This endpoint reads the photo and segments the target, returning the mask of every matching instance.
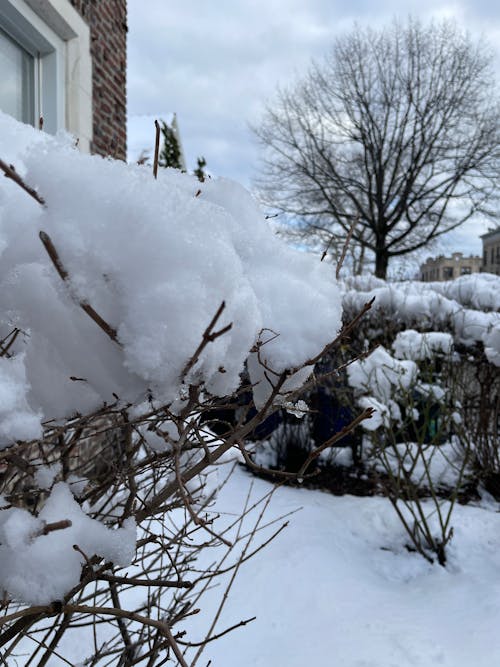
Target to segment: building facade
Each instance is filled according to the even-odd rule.
[[[80,150],[126,159],[126,0],[0,0],[0,109],[23,122],[37,126],[43,117],[43,130],[53,134],[62,129],[69,131],[77,138]]]
[[[483,247],[483,252],[482,271],[498,275],[500,275],[500,227],[481,236]]]
[[[420,280],[426,282],[452,280],[461,276],[480,272],[482,260],[480,256],[474,256],[464,257],[461,252],[456,252],[450,257],[439,256],[435,258],[428,258],[425,263],[420,266]]]

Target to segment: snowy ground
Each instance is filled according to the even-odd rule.
[[[454,534],[446,569],[430,563],[404,549],[405,535],[389,502],[381,497],[337,497],[318,491],[282,487],[276,491],[265,516],[266,522],[300,508],[286,519],[290,525],[262,551],[241,566],[216,632],[256,615],[256,620],[209,644],[196,665],[216,667],[497,667],[500,663],[500,505],[491,500],[483,500],[480,506],[457,506],[453,515]],[[270,484],[237,468],[217,499],[216,508],[228,520],[243,507],[251,483],[254,500],[270,492]],[[184,639],[201,640],[225,588],[220,584],[201,602],[202,612],[176,629],[189,630]],[[61,642],[57,649],[74,665],[81,665],[92,646],[91,630],[84,628]],[[16,664],[24,664],[22,655],[29,657],[33,644],[23,644]],[[255,547],[281,524],[282,520],[257,536]],[[52,667],[66,664],[54,657],[47,663]],[[249,518],[248,527],[255,521],[258,512]],[[187,652],[188,664],[195,654]]]
[[[225,636],[208,647],[199,664],[206,665],[210,658],[215,667],[243,666],[286,667],[430,667],[437,664],[446,667],[496,667],[500,662],[500,517],[496,503],[483,503],[482,507],[458,506],[453,516],[454,534],[447,568],[429,565],[422,557],[405,551],[403,531],[388,501],[382,498],[336,497],[318,491],[282,488],[275,493],[268,516],[285,513],[298,507],[303,509],[289,518],[290,524],[265,550],[243,565],[220,623],[220,629],[256,614],[256,621]],[[219,512],[231,512],[243,504],[250,478],[243,470],[237,470],[217,501]],[[254,494],[263,495],[270,486],[258,478],[254,483]],[[203,617],[197,617],[195,628],[204,628]],[[214,599],[221,593],[214,590]]]

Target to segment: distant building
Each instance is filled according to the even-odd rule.
[[[77,137],[81,150],[126,159],[126,37],[127,31],[126,0],[0,0],[0,109],[23,122],[38,126],[39,118],[43,116],[43,130],[53,134],[60,130],[67,130]]]
[[[483,247],[483,257],[481,271],[499,275],[500,275],[500,226],[495,229],[481,236]]]
[[[435,258],[428,258],[425,263],[420,266],[420,279],[425,282],[451,280],[463,275],[467,275],[480,272],[482,267],[482,261],[480,256],[474,256],[464,257],[461,252],[456,252],[450,257],[439,256]]]

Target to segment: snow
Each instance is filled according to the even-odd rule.
[[[0,588],[6,591],[16,599],[31,604],[47,604],[60,599],[79,582],[84,556],[72,547],[76,544],[87,557],[97,554],[118,565],[126,566],[130,563],[135,553],[136,535],[135,522],[131,519],[124,520],[123,527],[115,530],[109,529],[100,522],[87,516],[73,497],[67,484],[60,482],[53,489],[38,517],[34,517],[28,511],[18,508],[5,509],[0,512]],[[43,534],[43,526],[62,521],[72,522],[68,527]]]
[[[62,469],[62,464],[58,462],[51,465],[42,465],[37,467],[34,478],[37,488],[49,490],[50,489],[56,477],[61,473]]]
[[[269,545],[241,566],[215,631],[219,632],[255,615],[256,620],[208,644],[200,664],[253,667],[281,666],[350,667],[493,667],[500,663],[500,637],[497,631],[500,618],[500,505],[488,496],[475,505],[454,506],[451,522],[455,532],[449,548],[446,569],[406,550],[407,536],[388,500],[378,497],[333,496],[319,491],[282,487],[275,490],[263,523],[278,521],[258,533],[254,546],[263,543],[285,520],[289,524]],[[252,483],[251,502],[271,492],[271,485],[237,468],[220,492],[211,511],[228,524],[244,506]],[[188,631],[184,638],[196,641],[203,638],[226,587],[223,580],[196,603],[201,612],[182,622],[176,629]],[[91,637],[73,635],[64,638],[58,649],[76,664],[91,652]],[[250,531],[260,511],[259,506],[246,518],[244,526]],[[211,549],[199,566],[212,564],[216,557]],[[430,513],[434,507],[424,500],[424,510]]]
[[[397,358],[414,360],[431,359],[437,354],[449,355],[452,351],[453,347],[453,337],[449,333],[435,332],[421,333],[412,329],[408,329],[397,334],[392,346]]]
[[[373,418],[362,423],[364,430],[373,431],[390,424],[390,419],[401,422],[401,407],[408,408],[409,391],[416,390],[419,395],[431,397],[440,403],[446,396],[446,387],[440,386],[438,374],[434,383],[421,381],[417,362],[430,361],[445,357],[452,362],[459,360],[457,349],[462,355],[465,348],[483,349],[487,360],[494,366],[500,366],[500,277],[490,274],[469,275],[444,283],[424,283],[413,281],[391,283],[372,277],[358,277],[345,280],[343,303],[348,319],[360,311],[364,304],[374,298],[374,303],[365,318],[369,323],[365,342],[382,338],[392,350],[379,346],[366,357],[356,361],[347,368],[348,383],[354,389],[357,405],[362,408],[372,407],[375,411]]]
[[[387,405],[372,396],[361,396],[357,402],[358,405],[363,411],[370,408],[374,411],[371,417],[362,423],[363,428],[369,431],[375,431],[382,426],[390,426],[390,411]]]
[[[304,417],[308,413],[309,409],[305,401],[300,400],[295,403],[284,402],[282,406],[288,413],[300,419]]]
[[[18,356],[10,359],[0,358],[0,440],[9,441],[16,439],[28,439],[42,436],[41,420],[42,416],[41,411],[36,411],[30,407],[27,398],[29,387],[26,377],[25,360],[25,355],[21,352]]]
[[[232,329],[206,346],[184,380],[203,384],[212,395],[223,396],[234,392],[251,349],[260,342],[260,359],[276,373],[300,366],[334,338],[341,324],[341,296],[330,267],[303,253],[290,249],[271,232],[254,200],[244,188],[226,179],[210,179],[201,185],[195,177],[165,168],[154,181],[149,167],[129,166],[120,162],[80,154],[67,135],[51,138],[0,113],[0,154],[46,199],[45,208],[33,200],[16,183],[3,178],[0,193],[0,336],[6,336],[15,326],[22,331],[11,349],[13,357],[0,359],[0,435],[2,444],[40,436],[40,421],[91,411],[118,396],[124,402],[142,402],[150,392],[155,400],[178,404],[183,394],[182,372],[203,338],[203,334],[223,301],[226,306],[214,327],[216,332],[232,323]],[[272,388],[254,351],[248,365],[257,405],[264,403]],[[40,229],[49,235],[70,278],[64,285],[38,237]],[[119,344],[110,339],[79,307],[78,302],[88,302],[117,333]],[[286,389],[298,387],[310,372],[311,368],[288,379]]]
[[[366,358],[353,362],[347,369],[349,385],[361,392],[369,392],[383,402],[389,402],[395,389],[407,390],[414,382],[418,372],[416,364],[410,360],[399,361],[390,355],[383,347],[379,346]]]
[[[480,273],[467,276],[462,276],[452,281],[436,282],[432,283],[432,289],[437,292],[459,303],[472,309],[495,311],[500,310],[500,293],[498,289],[498,277],[492,274],[486,273]]]
[[[288,518],[289,525],[268,547],[242,566],[218,626],[219,631],[255,614],[255,621],[210,644],[203,655],[203,665],[210,660],[220,667],[237,664],[256,667],[273,665],[331,667],[428,667],[436,665],[447,667],[492,667],[500,663],[500,636],[496,630],[500,621],[500,517],[498,504],[479,506],[456,506],[452,515],[454,534],[449,550],[449,562],[446,568],[430,564],[421,557],[405,549],[406,538],[401,525],[388,501],[381,498],[336,497],[316,491],[280,487],[275,493],[267,519],[303,508]],[[250,477],[239,469],[221,492],[213,510],[230,514],[243,505]],[[210,601],[202,605],[202,614],[194,617],[188,627],[192,638],[202,636],[209,614],[224,589],[221,585],[213,591]],[[260,497],[271,488],[265,481],[254,480],[254,497]]]
[[[489,357],[492,362],[500,352],[500,336],[492,335],[500,326],[500,277],[488,274],[466,276],[446,283],[424,283],[413,281],[398,283],[390,283],[370,277],[362,277],[346,281],[343,303],[348,312],[358,312],[366,302],[375,297],[375,301],[372,307],[372,313],[382,313],[397,324],[410,328],[428,329],[432,332],[448,331],[453,337],[455,342],[468,346],[474,346],[478,341],[489,347]]]
[[[384,465],[379,460],[375,460],[375,468],[383,472],[388,468],[398,477],[402,466],[408,472],[411,480],[420,488],[428,490],[432,484],[432,489],[447,488],[454,488],[460,484],[463,468],[464,452],[458,441],[454,440],[437,446],[433,445],[423,445],[411,442],[395,444],[384,451]]]
[[[388,426],[391,418],[400,421],[401,413],[396,399],[406,397],[410,388],[415,385],[418,375],[418,368],[415,362],[410,359],[399,360],[392,356],[383,346],[379,346],[365,358],[357,360],[347,367],[348,384],[354,389],[358,407],[364,409],[372,407],[375,411],[371,418],[363,421],[362,426],[365,430],[374,431],[383,425]]]
[[[496,366],[500,367],[500,323],[494,326],[484,337],[485,352],[486,356],[490,362]]]

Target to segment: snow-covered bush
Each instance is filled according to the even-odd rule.
[[[153,664],[166,656],[184,665],[193,646],[172,631],[188,614],[216,573],[239,568],[257,529],[241,529],[250,511],[247,507],[221,535],[208,506],[219,483],[215,469],[236,450],[245,455],[244,440],[277,406],[296,402],[296,392],[312,372],[315,359],[337,334],[341,323],[341,295],[330,268],[304,254],[290,249],[274,236],[248,192],[225,179],[210,179],[201,185],[194,177],[164,169],[155,181],[147,168],[79,154],[68,136],[53,138],[0,114],[0,165],[6,177],[0,188],[0,465],[3,496],[0,517],[0,587],[5,591],[0,643],[11,655],[22,635],[33,640],[43,665],[66,631],[101,617],[118,621],[118,633],[106,633],[105,626],[96,622],[92,664],[103,657],[111,664]],[[226,410],[247,387],[240,387],[244,376],[253,393],[253,414],[249,405],[216,437],[206,426],[206,415]],[[194,562],[200,550],[225,543],[228,553],[208,571],[197,572]],[[213,626],[201,644],[219,632]],[[35,638],[45,631],[41,645]]]
[[[500,472],[498,423],[500,385],[498,331],[500,327],[500,278],[484,273],[445,283],[386,283],[380,280],[352,279],[346,286],[344,304],[347,317],[368,300],[375,297],[373,305],[356,332],[352,347],[361,356],[348,367],[348,382],[359,408],[374,407],[374,417],[364,423],[367,462],[382,473],[383,486],[404,524],[415,548],[424,555],[435,554],[442,565],[446,559],[445,549],[452,535],[450,520],[454,503],[466,482],[494,484]],[[420,498],[425,494],[434,500],[434,513],[438,520],[430,523],[428,513],[423,512]]]

